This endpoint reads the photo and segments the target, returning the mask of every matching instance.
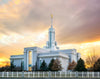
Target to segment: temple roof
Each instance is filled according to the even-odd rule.
[[[60,57],[69,58],[67,54],[60,52],[51,52],[49,53],[44,53],[40,54],[42,53],[38,54],[38,57]]]

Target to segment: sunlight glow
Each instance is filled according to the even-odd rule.
[[[46,31],[43,32],[36,36],[38,37],[36,39],[35,42],[38,43],[46,39],[48,37],[46,37],[48,33],[47,29]]]
[[[23,36],[14,34],[13,35],[7,36],[8,35],[3,35],[0,39],[0,43],[9,45],[9,44],[13,43],[17,43],[19,40],[25,38]]]

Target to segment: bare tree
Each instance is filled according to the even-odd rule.
[[[54,60],[52,68],[50,68],[54,71],[57,71],[62,70],[61,62],[57,59],[55,60]]]
[[[99,58],[95,53],[95,49],[93,49],[93,52],[89,53],[88,54],[88,55],[85,62],[86,62],[87,69],[88,68],[94,69],[93,68],[94,64],[98,59]]]
[[[69,63],[68,70],[74,70],[75,66],[76,68],[77,63],[75,61],[71,61],[73,62]]]

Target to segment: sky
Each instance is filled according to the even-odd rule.
[[[0,66],[3,66],[7,63],[5,62],[9,62],[10,55],[16,55],[23,54],[24,48],[25,47],[30,47],[34,46],[41,47],[45,46],[45,44],[48,39],[48,30],[50,27],[50,15],[53,14],[54,21],[53,22],[53,27],[55,28],[56,32],[56,40],[60,49],[77,49],[77,51],[81,53],[82,58],[85,59],[88,55],[89,54],[94,52],[94,50],[97,55],[100,55],[100,31],[100,0],[0,0]]]

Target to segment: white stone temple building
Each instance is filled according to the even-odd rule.
[[[15,67],[21,66],[21,62],[24,62],[24,70],[27,70],[28,71],[30,66],[31,67],[32,67],[36,65],[36,62],[39,70],[41,64],[44,59],[48,66],[52,58],[53,59],[59,59],[59,60],[61,63],[63,69],[62,70],[62,71],[66,71],[68,66],[70,62],[74,61],[76,62],[78,61],[80,57],[80,53],[79,52],[78,54],[76,49],[68,49],[60,50],[58,46],[57,48],[57,42],[55,40],[55,29],[53,27],[53,16],[51,16],[51,26],[49,30],[49,36],[48,34],[49,39],[46,44],[47,45],[42,48],[38,47],[30,47],[24,48],[24,54],[22,55],[13,55],[10,57],[10,61],[12,61],[15,63],[13,64],[17,66]]]

